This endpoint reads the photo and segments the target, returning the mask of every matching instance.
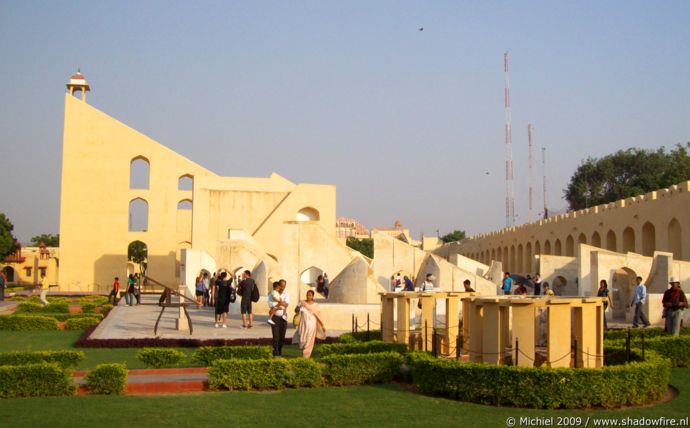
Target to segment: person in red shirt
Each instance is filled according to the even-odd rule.
[[[114,279],[113,288],[108,297],[108,301],[110,304],[111,300],[111,296],[112,298],[112,305],[116,304],[119,299],[119,279],[120,278],[116,277]]]

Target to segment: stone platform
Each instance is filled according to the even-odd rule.
[[[119,339],[142,338],[171,338],[180,339],[184,338],[199,339],[252,339],[271,338],[271,326],[265,321],[269,318],[265,315],[255,315],[253,328],[242,328],[241,315],[231,312],[228,316],[227,328],[214,328],[214,310],[211,306],[198,308],[194,305],[188,305],[187,309],[193,324],[193,334],[190,335],[189,330],[176,330],[176,324],[179,308],[166,308],[160,321],[157,334],[154,334],[154,326],[161,309],[157,304],[159,296],[149,295],[143,295],[140,305],[126,306],[124,297],[89,337],[92,339]],[[329,330],[326,324],[328,336],[335,337],[350,330]],[[285,339],[291,338],[295,331],[290,318]],[[239,299],[233,306],[239,307]]]

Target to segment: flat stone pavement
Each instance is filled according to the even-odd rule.
[[[166,308],[159,323],[157,334],[154,334],[154,326],[162,308],[157,304],[159,296],[149,295],[142,295],[141,305],[126,306],[124,297],[89,337],[93,339],[165,338],[220,339],[248,339],[271,338],[271,326],[265,321],[269,318],[265,315],[255,315],[252,328],[242,328],[241,315],[232,313],[228,315],[227,328],[214,328],[214,309],[210,307],[202,307],[197,309],[193,304],[186,307],[192,321],[193,331],[191,336],[188,329],[177,331],[176,326],[179,308]],[[295,331],[290,318],[286,335],[286,339],[292,338]],[[327,331],[328,336],[338,336],[348,331]],[[231,308],[239,310],[239,299]]]

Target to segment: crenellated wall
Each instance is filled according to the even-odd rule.
[[[536,272],[535,255],[542,254],[571,257],[575,257],[578,244],[588,244],[619,253],[632,252],[651,257],[655,251],[673,252],[675,259],[690,260],[690,180],[664,189],[602,205],[558,215],[534,222],[471,237],[459,242],[447,244],[434,252],[449,259],[451,254],[458,253],[488,265],[493,260],[501,261],[505,271],[527,274]]]

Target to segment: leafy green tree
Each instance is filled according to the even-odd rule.
[[[646,150],[635,148],[620,151],[597,159],[591,157],[582,162],[573,175],[568,186],[563,192],[571,210],[577,210],[634,196],[670,186],[690,179],[690,156],[687,151],[690,147],[690,142],[684,146],[679,144],[668,153],[663,147],[657,150]]]
[[[141,241],[137,240],[130,243],[128,247],[128,260],[133,262],[139,264],[140,268],[140,273],[144,274],[146,269],[147,253],[147,247],[145,243]]]
[[[374,255],[373,239],[369,238],[364,238],[360,239],[353,237],[348,237],[346,241],[346,245],[351,248],[372,259],[373,259]]]
[[[14,226],[4,213],[0,213],[0,260],[1,260],[15,252],[16,248],[16,238],[12,234]]]
[[[466,236],[466,232],[462,230],[454,230],[454,231],[445,235],[440,238],[444,243],[448,243],[463,240]]]
[[[42,241],[46,246],[51,247],[59,247],[59,234],[55,235],[49,234],[40,234],[42,235],[35,236],[31,238],[30,242],[32,246],[39,246]]]

